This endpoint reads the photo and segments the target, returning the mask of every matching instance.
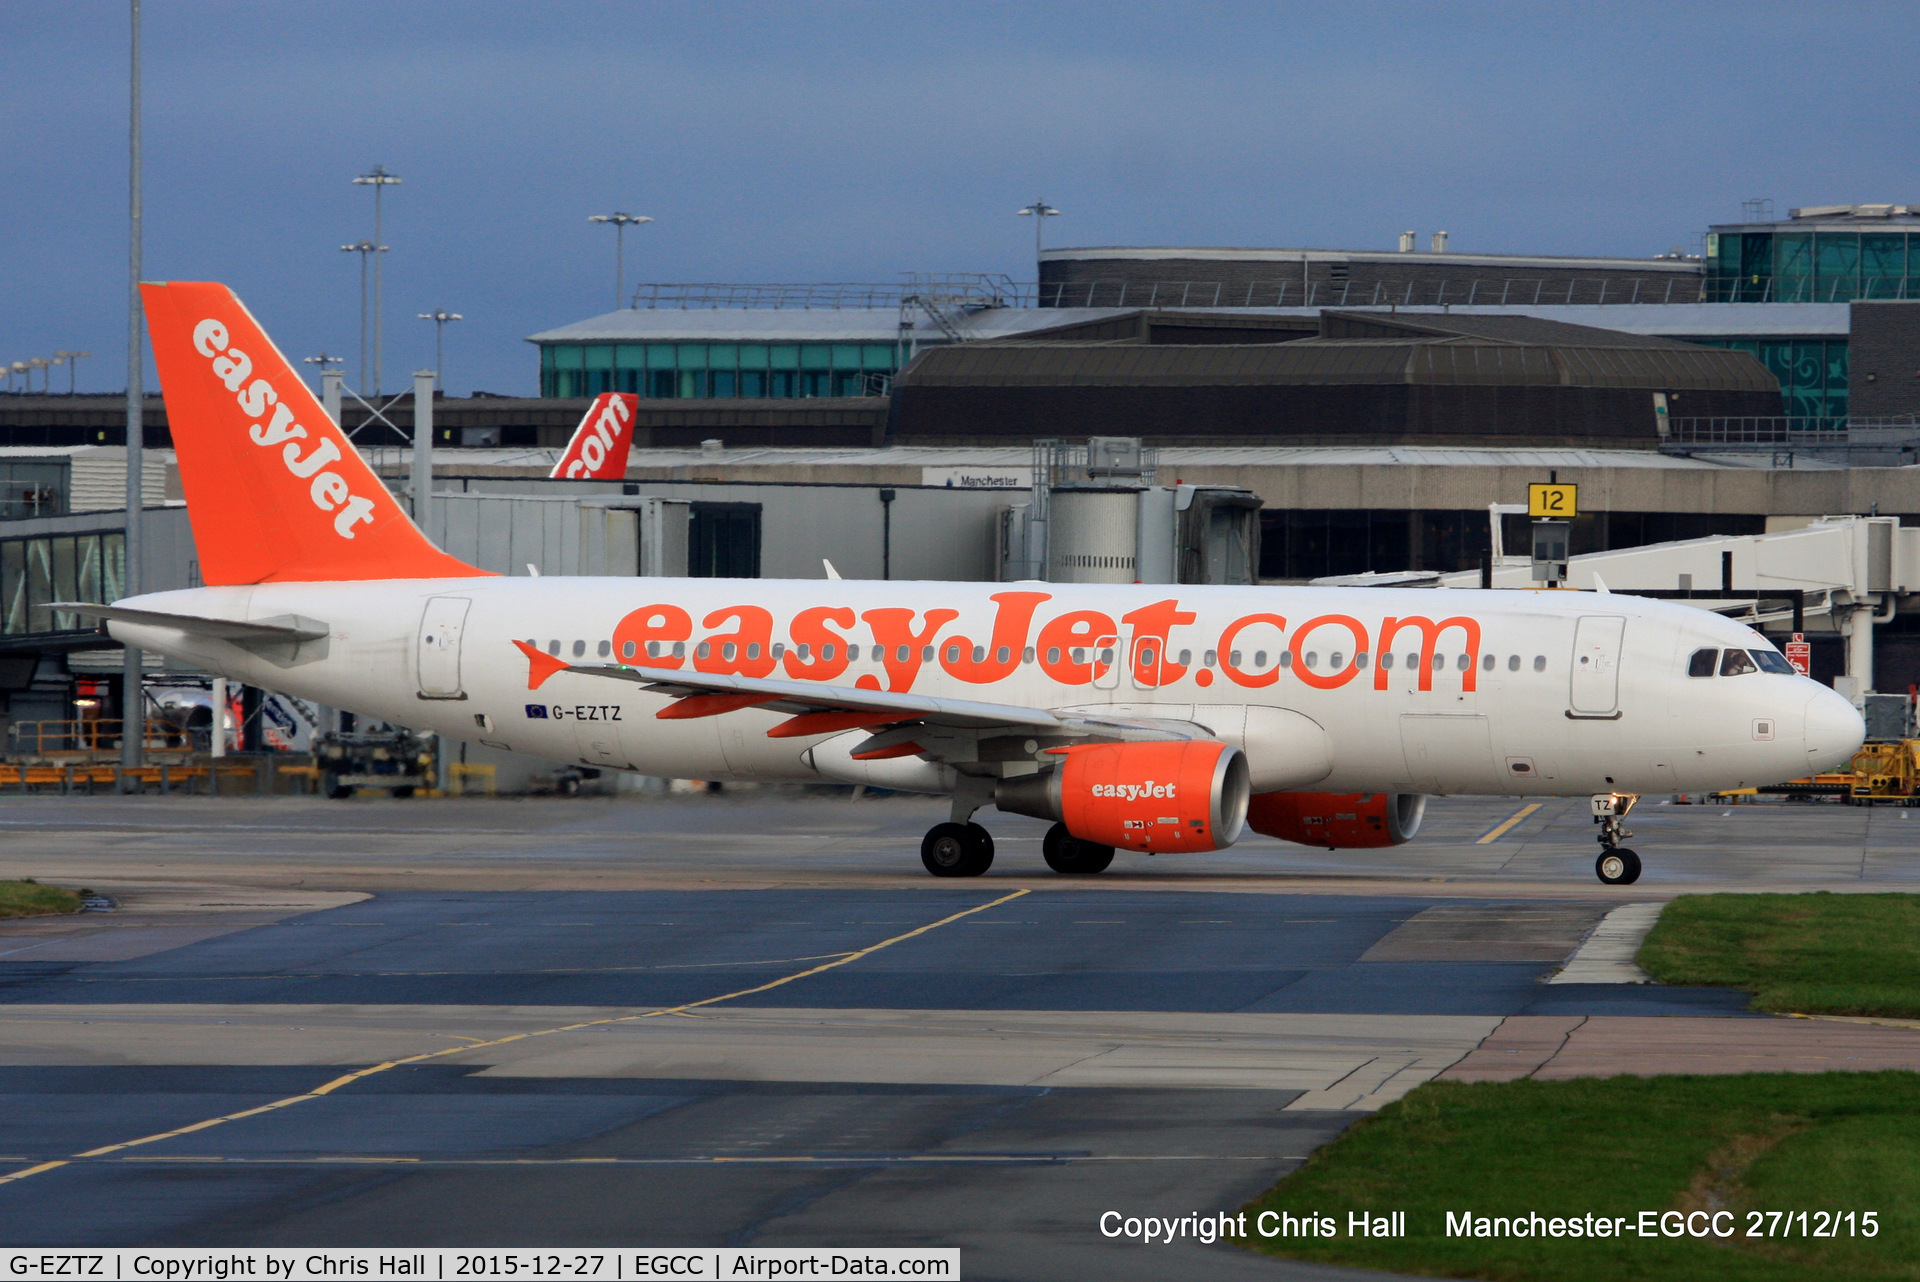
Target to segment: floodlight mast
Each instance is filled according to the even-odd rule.
[[[143,235],[141,128],[141,33],[140,0],[130,0],[129,155],[129,298],[128,361],[125,414],[125,518],[123,536],[122,595],[136,596],[142,589],[144,482],[144,385],[143,306],[141,294]],[[121,742],[122,786],[141,786],[125,772],[142,764],[145,732],[144,671],[141,649],[127,644],[123,650],[121,693]]]
[[[1061,211],[1048,205],[1044,200],[1037,200],[1030,205],[1015,211],[1018,216],[1030,216],[1035,219],[1036,247],[1036,273],[1038,269],[1038,262],[1042,247],[1042,235],[1045,218],[1060,215]]]
[[[627,306],[624,293],[624,251],[623,247],[624,231],[627,226],[653,222],[651,217],[634,215],[623,211],[617,211],[612,214],[589,216],[588,222],[613,225],[616,230],[616,311]]]
[[[384,252],[384,247],[377,247],[373,240],[363,239],[353,244],[339,246],[342,252],[354,252],[360,255],[360,271],[361,279],[359,387],[364,391],[368,389],[369,357],[368,335],[369,315],[369,257],[378,252]]]
[[[432,312],[419,314],[417,318],[431,320],[436,323],[436,349],[435,374],[442,391],[450,395],[444,373],[443,342],[445,325],[450,322],[456,322],[464,319],[461,314],[448,312],[442,307]]]
[[[77,395],[77,363],[79,359],[89,357],[93,354],[89,351],[56,351],[55,356],[66,362],[69,369],[70,381],[69,396]]]
[[[382,261],[376,257],[373,263],[373,342],[372,361],[373,395],[381,394],[382,363]],[[355,185],[369,185],[374,188],[375,202],[375,225],[373,243],[381,253],[387,249],[383,242],[382,199],[385,186],[401,184],[402,178],[385,170],[384,165],[376,164],[369,172],[355,177],[352,181]]]

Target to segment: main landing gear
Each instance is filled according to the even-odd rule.
[[[1624,827],[1624,820],[1639,799],[1635,794],[1596,794],[1591,799],[1591,808],[1595,823],[1601,826],[1596,839],[1603,848],[1594,865],[1599,880],[1610,885],[1629,885],[1637,882],[1642,870],[1641,860],[1633,850],[1620,847],[1617,843],[1633,834]]]
[[[991,785],[963,775],[961,785],[953,795],[949,821],[933,826],[923,837],[921,854],[924,867],[935,877],[969,877],[983,875],[992,866],[995,851],[992,837],[984,827],[971,821],[972,815],[992,798]],[[1114,860],[1115,848],[1075,838],[1063,823],[1054,823],[1043,840],[1043,855],[1048,866],[1057,873],[1067,875],[1092,875],[1104,871]]]
[[[1043,855],[1048,866],[1057,873],[1069,875],[1090,875],[1102,872],[1112,863],[1115,852],[1113,847],[1085,841],[1072,836],[1064,824],[1055,823],[1048,831],[1043,841]]]
[[[994,858],[994,846],[991,836],[985,828],[975,823],[946,822],[936,825],[927,832],[922,843],[922,861],[928,872],[937,877],[967,877],[983,875],[990,867]]]

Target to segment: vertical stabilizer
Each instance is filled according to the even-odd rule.
[[[620,479],[625,476],[639,397],[630,393],[602,393],[591,404],[564,452],[549,475],[553,479]]]
[[[229,288],[212,282],[143,283],[146,314],[204,582],[212,586],[269,582],[468,577],[486,574],[442,552],[425,537]]]

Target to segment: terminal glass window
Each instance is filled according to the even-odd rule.
[[[1906,231],[1767,231],[1713,233],[1706,265],[1705,299],[1717,302],[1845,302],[1854,299],[1920,299],[1920,247],[1913,243],[1920,234]]]
[[[1791,417],[1818,420],[1839,420],[1848,414],[1849,378],[1848,343],[1844,340],[1775,338],[1726,339],[1702,338],[1690,340],[1705,345],[1745,351],[1753,355],[1780,383],[1783,400],[1782,414]]]
[[[771,344],[691,343],[553,344],[542,348],[541,385],[543,397],[582,397],[613,389],[652,398],[871,396],[884,394],[905,353],[891,344],[803,343]]]
[[[1774,275],[1777,294],[1783,298],[1802,299],[1810,296],[1805,286],[1808,279],[1813,276],[1812,232],[1780,233],[1774,237]]]
[[[1841,291],[1851,294],[1859,276],[1860,238],[1859,233],[1836,233],[1822,232],[1815,235],[1815,258],[1816,274],[1821,287],[1816,290],[1815,296],[1824,299],[1834,292],[1829,286],[1837,286]]]
[[[52,601],[110,602],[124,594],[124,533],[110,532],[0,541],[0,631],[12,635],[78,630],[89,625],[76,614],[42,608]]]
[[[53,462],[0,462],[0,520],[64,514],[68,511],[68,464]]]
[[[1909,249],[1906,235],[1899,233],[1869,233],[1861,235],[1860,266],[1860,297],[1872,299],[1892,299],[1910,296],[1904,293],[1903,287],[1908,274],[1907,263]]]

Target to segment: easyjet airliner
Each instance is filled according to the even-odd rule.
[[[1427,793],[1592,797],[1602,881],[1631,883],[1641,871],[1622,822],[1639,794],[1765,785],[1839,765],[1863,742],[1863,721],[1846,699],[1802,676],[1758,633],[1695,607],[1589,592],[489,576],[433,547],[354,450],[241,303],[219,283],[147,284],[147,314],[206,586],[69,609],[105,617],[115,638],[243,681],[458,739],[621,771],[727,780],[845,781],[950,796],[951,814],[924,837],[922,863],[935,876],[978,876],[993,862],[993,839],[973,817],[988,806],[1052,821],[1044,858],[1058,873],[1100,873],[1120,850],[1163,855],[1225,848],[1246,830],[1331,849],[1393,845],[1415,835]]]

